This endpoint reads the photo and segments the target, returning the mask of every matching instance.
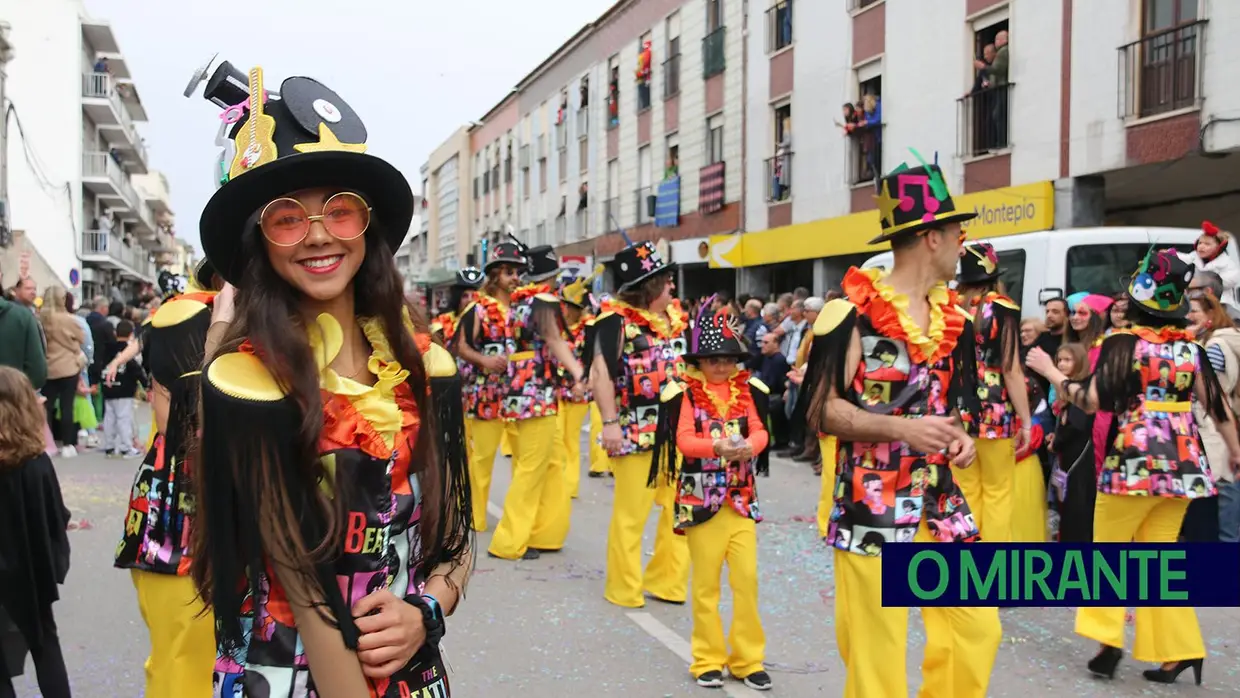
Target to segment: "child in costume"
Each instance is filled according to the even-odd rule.
[[[700,687],[718,688],[723,686],[723,670],[754,690],[770,690],[773,681],[764,669],[765,637],[759,615],[756,523],[762,521],[754,478],[760,459],[767,458],[768,434],[765,427],[768,388],[739,365],[749,354],[743,343],[743,328],[727,307],[713,313],[705,302],[692,331],[686,367],[679,383],[673,382],[663,391],[655,451],[651,471],[651,485],[663,476],[676,490],[674,524],[676,533],[686,536],[692,567],[693,628],[691,645],[694,658],[689,670]],[[721,573],[726,561],[733,598],[733,617],[729,652],[719,611]],[[684,458],[677,468],[677,454]]]
[[[432,342],[421,312],[408,306],[392,256],[408,230],[415,205],[410,185],[397,168],[366,152],[366,128],[354,110],[335,92],[309,77],[290,77],[266,101],[261,68],[243,74],[225,61],[207,82],[206,98],[222,108],[244,103],[250,107],[225,133],[234,154],[226,181],[206,204],[201,219],[202,247],[222,278],[237,289],[235,304],[215,303],[212,320],[227,327],[201,375],[200,446],[192,461],[210,465],[195,471],[196,512],[192,575],[216,620],[215,695],[255,698],[401,698],[412,695],[451,695],[440,645],[449,617],[461,599],[471,563],[472,541],[459,377],[448,350]]]

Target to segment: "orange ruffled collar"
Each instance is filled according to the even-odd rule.
[[[924,330],[913,320],[908,311],[910,299],[884,282],[885,274],[881,269],[859,269],[854,267],[848,271],[842,283],[843,293],[867,316],[876,330],[889,338],[902,341],[907,345],[911,359],[917,363],[935,364],[954,350],[965,325],[965,317],[956,310],[958,303],[956,294],[943,283],[936,284],[929,292],[930,319],[928,328]]]
[[[511,305],[515,305],[533,297],[539,294],[552,294],[552,289],[547,283],[531,283],[520,287],[511,293],[510,300]]]
[[[638,308],[617,299],[611,299],[604,302],[602,308],[602,312],[612,312],[622,316],[629,322],[647,327],[663,340],[670,340],[680,337],[687,328],[687,315],[684,311],[678,299],[674,300],[667,306],[666,317],[642,308]]]
[[[752,396],[748,388],[750,373],[745,370],[737,370],[729,380],[729,395],[726,404],[717,397],[714,392],[706,388],[706,378],[697,368],[687,367],[681,375],[686,388],[692,395],[694,404],[707,411],[713,417],[726,421],[732,420],[748,414],[752,401]]]
[[[1113,334],[1132,334],[1151,342],[1159,344],[1177,341],[1194,341],[1195,337],[1191,330],[1169,326],[1154,328],[1142,326],[1133,326],[1135,327],[1114,330]]]

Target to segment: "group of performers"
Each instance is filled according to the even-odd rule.
[[[155,437],[137,477],[115,564],[130,569],[153,647],[146,667],[148,696],[449,696],[440,644],[473,566],[475,532],[484,531],[492,470],[504,439],[512,449],[512,478],[486,554],[501,560],[530,560],[565,547],[582,464],[581,432],[590,418],[589,473],[615,478],[603,597],[623,609],[692,600],[692,677],[700,687],[720,688],[729,676],[755,690],[771,689],[758,601],[757,476],[768,472],[767,388],[741,366],[749,351],[737,318],[706,303],[692,322],[675,298],[675,269],[650,242],[629,243],[611,262],[617,292],[598,299],[589,292],[595,274],[564,280],[556,252],[511,238],[495,246],[481,268],[460,272],[443,312],[431,322],[405,301],[392,255],[413,218],[414,198],[402,173],[366,151],[366,128],[341,96],[309,77],[289,78],[266,100],[261,69],[241,72],[224,62],[207,82],[206,98],[237,119],[222,119],[220,185],[202,213],[201,234],[207,258],[191,289],[163,304],[141,342],[154,382]],[[816,321],[799,411],[825,442],[822,533],[835,561],[835,626],[849,697],[906,695],[907,610],[881,605],[882,549],[905,542],[975,542],[1035,539],[1045,531],[1043,496],[1029,496],[1046,401],[1017,360],[1018,305],[1003,294],[998,259],[987,244],[967,245],[960,225],[977,214],[956,210],[938,165],[900,166],[878,182],[880,236],[895,253],[890,271],[852,269]],[[1111,410],[1116,416],[1094,515],[1096,541],[1173,541],[1189,499],[1215,492],[1190,403],[1205,405],[1234,457],[1224,468],[1240,465],[1235,424],[1204,353],[1185,332],[1185,292],[1193,270],[1171,252],[1152,251],[1128,285],[1130,329],[1105,340],[1095,378],[1072,382],[1037,348],[1027,362],[1080,411]],[[925,608],[924,690],[928,695],[985,696],[1002,635],[996,608]],[[1199,678],[1205,651],[1192,608],[1137,610],[1136,659],[1161,664],[1145,677],[1169,683],[1190,666]],[[1123,648],[1124,609],[1081,609],[1076,630],[1103,645],[1088,669],[1112,677]],[[732,630],[725,636],[719,609],[722,568],[727,564],[733,601]],[[642,535],[653,506],[661,508],[652,558],[642,567]],[[1145,439],[1170,429],[1176,439]]]

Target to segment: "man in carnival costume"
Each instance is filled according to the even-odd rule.
[[[161,273],[160,284],[165,300],[147,321],[140,339],[118,354],[103,371],[106,381],[114,381],[117,371],[141,351],[152,380],[151,399],[154,423],[146,455],[135,476],[121,539],[115,552],[114,567],[130,570],[142,615],[148,628],[151,651],[145,665],[147,696],[211,696],[216,651],[213,614],[205,612],[190,576],[190,539],[194,508],[188,447],[197,421],[200,369],[205,358],[220,283],[210,262],[202,260],[188,285],[183,277]]]
[[[957,211],[936,163],[901,167],[879,180],[877,200],[882,231],[870,244],[890,243],[895,258],[891,271],[850,269],[842,284],[845,297],[830,302],[818,318],[806,377],[809,427],[838,438],[834,500],[825,540],[834,550],[837,640],[847,672],[845,697],[908,695],[905,666],[908,609],[881,605],[882,547],[910,540],[956,542],[979,540],[968,505],[953,478],[953,469],[970,465],[975,457],[974,445],[961,424],[961,415],[976,410],[976,376],[972,321],[946,283],[954,277],[964,238],[960,224],[977,214]],[[927,637],[922,691],[925,695],[984,698],[1001,636],[997,608],[922,608]]]
[[[522,247],[515,240],[496,244],[493,255],[484,265],[485,279],[472,305],[463,312],[451,345],[459,358],[473,366],[473,379],[464,386],[466,432],[470,435],[469,469],[471,489],[473,524],[476,531],[486,531],[486,511],[495,456],[505,429],[505,420],[502,409],[507,390],[509,357],[514,351],[509,318],[511,295],[520,285],[520,277],[530,263]]]
[[[473,302],[476,294],[484,279],[483,272],[475,267],[467,267],[456,272],[455,281],[450,288],[448,301],[442,312],[434,318],[431,324],[431,331],[436,340],[445,345],[450,344],[455,334],[459,317]]]
[[[513,443],[513,476],[505,497],[503,513],[488,550],[490,556],[512,560],[537,557],[539,552],[559,551],[567,537],[571,510],[570,493],[566,487],[563,466],[552,457],[558,425],[560,368],[571,379],[573,395],[585,396],[585,374],[564,334],[565,328],[559,302],[550,284],[561,270],[552,246],[541,246],[525,251],[529,263],[525,283],[510,294],[508,320],[511,350],[507,364],[506,394],[500,409],[503,419],[513,422],[517,430]]]
[[[687,317],[673,296],[675,264],[666,264],[651,242],[641,242],[618,252],[613,262],[619,287],[615,298],[605,302],[594,324],[594,350],[591,357],[591,376],[594,398],[603,423],[601,442],[607,451],[615,481],[613,512],[609,530],[605,598],[615,605],[632,608],[644,607],[643,590],[654,598],[671,603],[684,603],[687,595],[689,563],[688,550],[683,538],[673,533],[674,488],[664,482],[655,490],[647,486],[651,454],[655,441],[654,419],[659,409],[659,393],[680,373],[686,344]],[[650,511],[656,500],[662,508],[653,554],[643,578],[641,540]],[[644,383],[653,386],[653,394],[641,388]]]
[[[672,382],[663,390],[655,453],[649,476],[653,485],[661,475],[676,489],[674,529],[686,537],[692,563],[693,618],[691,674],[700,686],[714,688],[723,686],[723,670],[755,690],[769,690],[773,683],[764,668],[765,637],[758,611],[758,569],[756,523],[761,521],[754,475],[765,468],[769,438],[765,426],[769,389],[740,365],[750,355],[743,341],[743,327],[726,306],[712,313],[710,302],[704,304],[692,331],[686,369],[678,382]],[[726,642],[719,610],[721,572],[726,561],[733,600],[732,626]]]
[[[576,391],[570,375],[561,366],[560,405],[560,419],[555,448],[555,458],[565,469],[566,485],[571,497],[575,499],[578,495],[581,469],[581,429],[590,409],[591,397],[589,390]],[[569,280],[561,286],[559,293],[562,311],[564,315],[567,337],[576,359],[584,363],[588,347],[592,350],[593,314],[589,305],[589,288],[594,279],[605,269],[600,264],[590,276]]]

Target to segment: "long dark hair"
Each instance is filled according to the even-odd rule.
[[[235,351],[246,339],[297,410],[288,433],[234,434],[223,447],[224,462],[195,459],[205,467],[231,467],[234,495],[248,502],[213,502],[226,494],[200,488],[191,573],[205,603],[217,607],[227,635],[241,632],[235,623],[242,598],[233,587],[248,575],[253,580],[252,562],[236,543],[239,538],[260,535],[263,555],[292,569],[313,594],[333,594],[322,582],[321,566],[339,556],[344,543],[348,481],[333,478],[318,456],[323,417],[318,367],[305,333],[299,292],[277,275],[266,253],[261,232],[255,225],[242,236],[243,253],[249,262],[244,271],[237,300],[236,316],[215,355]],[[422,573],[439,563],[457,559],[468,548],[469,534],[457,498],[451,494],[460,483],[449,483],[437,451],[437,411],[430,405],[428,376],[414,338],[405,325],[404,312],[425,324],[417,309],[408,306],[380,220],[373,221],[365,236],[365,257],[354,279],[355,314],[380,320],[394,357],[406,371],[421,420],[410,469],[419,479],[421,506],[419,558],[411,562]],[[286,464],[227,456],[256,452],[253,444],[238,443],[267,438],[284,440],[275,450],[283,453]],[[258,531],[238,530],[237,516],[256,520]],[[331,483],[334,496],[326,494],[320,486],[324,482]],[[213,508],[223,510],[226,516],[212,517]],[[228,436],[218,434],[205,436],[217,440]]]

